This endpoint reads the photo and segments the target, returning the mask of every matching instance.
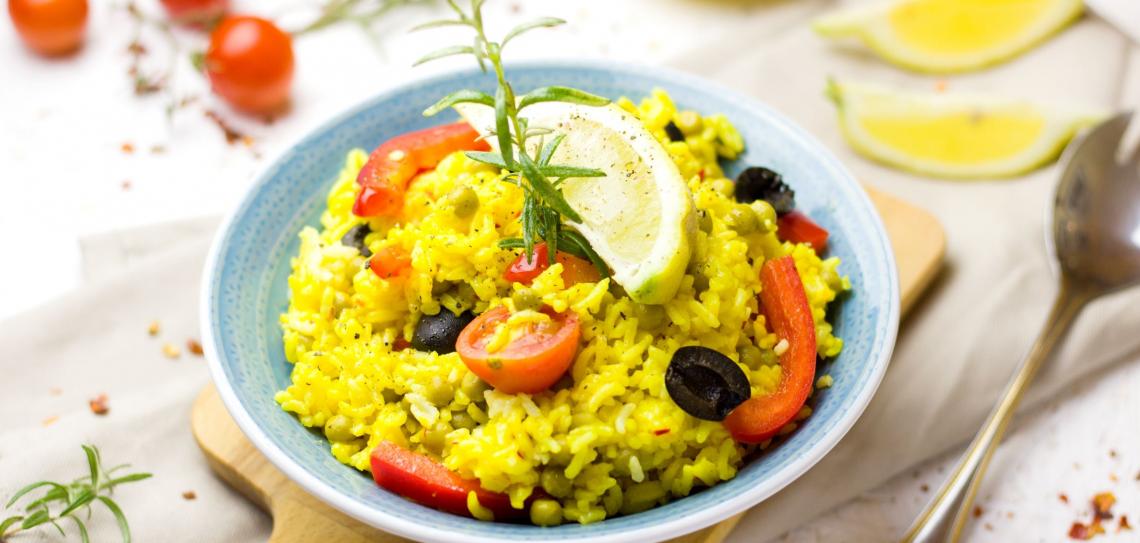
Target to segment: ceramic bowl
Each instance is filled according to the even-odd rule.
[[[420,540],[457,542],[540,541],[653,541],[679,536],[725,519],[765,500],[807,471],[832,449],[861,415],[884,375],[895,340],[899,315],[899,297],[895,264],[885,230],[866,194],[849,173],[823,145],[775,111],[754,100],[695,77],[658,68],[592,62],[544,63],[510,65],[508,72],[516,89],[566,83],[610,98],[646,96],[655,86],[668,90],[680,108],[727,114],[745,139],[748,151],[726,167],[730,177],[747,165],[765,165],[781,173],[796,191],[798,206],[831,232],[828,254],[842,258],[841,270],[855,287],[832,311],[836,334],[846,342],[842,354],[824,367],[834,378],[834,385],[816,395],[813,414],[790,436],[743,466],[736,478],[648,511],[586,525],[568,524],[553,528],[478,521],[426,508],[377,487],[368,475],[335,461],[323,436],[307,429],[273,402],[274,393],[287,386],[291,367],[284,358],[278,316],[287,308],[287,278],[302,226],[317,225],[326,194],[349,149],[371,149],[391,136],[445,122],[448,118],[424,118],[420,111],[450,91],[470,87],[492,91],[493,79],[477,71],[461,71],[415,81],[383,93],[343,113],[301,139],[264,170],[222,226],[211,249],[203,281],[201,313],[204,340],[214,381],[229,411],[250,440],[277,467],[300,486],[340,510],[379,529]]]

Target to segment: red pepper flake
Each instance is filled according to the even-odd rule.
[[[1104,492],[1093,496],[1092,503],[1094,513],[1098,519],[1110,519],[1114,517],[1111,511],[1116,502],[1116,498],[1114,494],[1110,492]]]
[[[977,518],[981,517],[984,513],[984,509],[980,506],[975,506],[973,510],[973,518]]]
[[[1128,520],[1127,515],[1121,515],[1119,519],[1118,527],[1116,532],[1126,531],[1126,530],[1131,532],[1132,528]]]
[[[195,492],[191,490],[187,490],[189,491],[185,491],[181,494],[183,499],[188,501],[192,500],[195,500],[197,496]]]
[[[411,346],[410,342],[402,337],[395,339],[393,346],[393,350],[397,351],[401,351],[406,349]]]
[[[940,93],[946,91],[948,87],[948,82],[945,80],[940,80],[935,83],[935,91]]]
[[[101,394],[89,400],[89,407],[93,414],[100,415],[100,416],[105,415],[109,412],[109,406],[107,405],[108,399],[107,394]]]
[[[670,432],[670,428],[662,428],[654,431],[654,435],[659,436],[664,435]]]
[[[55,415],[44,418],[41,424],[43,427],[47,427],[53,424],[59,420],[59,416],[53,416]]]
[[[249,138],[233,127],[219,114],[213,110],[208,110],[203,114],[222,130],[227,143],[232,145],[237,143],[246,141]]]
[[[1105,532],[1099,521],[1095,521],[1088,525],[1077,522],[1073,522],[1067,535],[1072,539],[1086,541],[1091,539],[1097,535],[1105,533]]]
[[[1068,504],[1070,501],[1068,496],[1064,493],[1060,493],[1058,496],[1059,500],[1063,503]]]
[[[202,345],[197,340],[193,339],[188,339],[186,343],[187,351],[196,356],[202,356],[204,351]]]
[[[126,154],[132,154],[135,149],[133,144],[129,142],[123,142],[120,147],[121,151]]]

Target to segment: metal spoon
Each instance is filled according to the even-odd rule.
[[[1130,121],[1131,114],[1121,114],[1094,128],[1066,152],[1067,162],[1057,189],[1052,215],[1051,250],[1060,273],[1059,291],[1043,330],[1026,357],[1020,364],[996,406],[947,481],[911,527],[903,539],[905,543],[957,542],[961,536],[986,469],[1026,389],[1082,310],[1093,299],[1140,283],[1140,149],[1123,161],[1117,162],[1117,150]]]

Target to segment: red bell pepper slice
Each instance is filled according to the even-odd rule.
[[[528,284],[549,267],[549,250],[546,242],[541,242],[534,245],[533,258],[528,259],[525,251],[516,258],[504,273],[504,278],[509,281]],[[555,256],[555,262],[563,265],[562,275],[564,284],[567,288],[579,283],[597,282],[601,280],[600,272],[588,261],[573,255],[558,250]]]
[[[460,122],[407,133],[388,140],[376,148],[358,174],[357,182],[361,187],[353,207],[353,213],[360,217],[394,216],[401,210],[407,185],[420,172],[434,167],[450,153],[462,150],[489,151],[490,147],[468,123]]]
[[[782,378],[776,390],[764,396],[754,396],[735,408],[724,421],[733,438],[742,443],[760,443],[776,435],[783,426],[794,420],[806,401],[813,387],[817,354],[815,327],[805,290],[791,255],[765,262],[761,270],[762,289],[760,295],[761,305],[771,330],[780,338],[788,342],[789,347],[780,357]]]
[[[373,479],[379,486],[423,505],[458,515],[471,517],[467,504],[468,492],[475,492],[480,504],[492,511],[496,520],[507,520],[525,517],[528,511],[512,508],[508,495],[484,490],[477,481],[465,479],[429,457],[409,450],[389,441],[381,441],[372,452],[370,457]]]
[[[818,252],[825,251],[829,236],[829,232],[814,222],[806,215],[797,211],[792,211],[778,218],[777,223],[777,234],[779,238],[794,243],[805,243],[810,245]]]
[[[370,269],[380,278],[387,279],[400,275],[406,270],[411,269],[411,259],[409,255],[398,248],[389,246],[381,249],[370,259],[369,264]]]

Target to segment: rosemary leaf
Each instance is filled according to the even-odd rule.
[[[451,46],[436,50],[421,57],[413,63],[413,66],[417,66],[430,61],[451,56],[466,54],[474,54],[474,49],[470,46]]]
[[[507,169],[507,165],[505,164],[501,155],[493,152],[483,152],[471,151],[464,154],[471,159],[476,161],[498,167],[502,169]]]
[[[528,31],[539,28],[547,28],[561,25],[567,22],[562,19],[551,17],[544,17],[538,19],[520,24],[508,32],[502,40],[503,47],[514,38]]]
[[[608,99],[582,90],[558,86],[550,86],[535,89],[522,96],[519,101],[518,110],[521,111],[531,105],[546,102],[565,102],[597,107],[611,103]]]
[[[24,516],[16,515],[7,518],[0,522],[0,537],[2,537],[6,534],[8,529],[14,525],[20,522],[24,519]]]
[[[596,169],[559,165],[547,165],[543,166],[539,166],[539,171],[549,178],[554,177],[566,178],[567,177],[603,177],[606,175],[603,171]]]
[[[70,518],[75,524],[80,537],[81,543],[90,543],[90,538],[88,532],[84,523],[77,516],[73,515],[68,515],[67,518]],[[2,533],[1,529],[0,533]]]
[[[428,29],[452,26],[470,26],[470,23],[461,20],[443,19],[441,20],[435,20],[413,26],[410,30],[412,32],[420,31]]]
[[[513,148],[511,138],[509,122],[510,106],[507,89],[504,85],[500,85],[496,92],[495,99],[496,121],[496,133],[499,145],[499,150],[502,156],[504,162],[509,168],[514,166]]]
[[[49,486],[62,491],[66,497],[67,489],[61,484],[49,481],[41,481],[25,486],[16,492],[5,506],[5,508],[10,508],[22,497],[28,493],[38,488]]]
[[[574,222],[581,222],[581,217],[566,201],[562,194],[542,173],[532,159],[525,153],[519,153],[519,160],[523,173],[535,191],[541,198],[544,203]]]
[[[491,107],[495,107],[495,101],[491,96],[483,92],[467,89],[452,92],[428,108],[424,110],[423,115],[428,117],[433,116],[446,109],[461,103],[472,103],[485,105]]]
[[[565,134],[558,134],[544,146],[542,146],[538,160],[538,164],[541,166],[547,166],[549,163],[553,155],[565,137]]]
[[[119,506],[111,499],[105,496],[98,496],[98,500],[103,503],[114,516],[119,526],[123,539],[124,543],[130,543],[131,537],[129,526],[125,515]]]

